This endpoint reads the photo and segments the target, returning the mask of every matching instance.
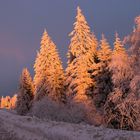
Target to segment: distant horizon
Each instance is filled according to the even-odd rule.
[[[0,61],[1,65],[0,74],[0,96],[13,95],[17,90],[19,78],[23,68],[27,67],[33,77],[33,66],[35,59],[36,55],[36,51],[39,50],[41,38],[43,32],[45,28],[57,47],[62,61],[65,68],[67,60],[66,55],[70,39],[68,35],[73,29],[73,24],[75,21],[76,9],[79,5],[91,29],[95,34],[99,41],[103,32],[107,39],[111,46],[112,46],[114,39],[114,35],[116,31],[117,31],[121,39],[132,32],[134,24],[134,18],[140,14],[140,7],[139,9],[140,2],[139,0],[133,1],[129,0],[126,2],[120,0],[114,1],[108,0],[108,2],[99,0],[100,1],[87,1],[89,2],[81,1],[71,1],[67,2],[63,0],[58,2],[54,1],[42,1],[42,3],[38,1],[27,1],[27,0],[20,2],[17,0],[8,2],[4,1],[0,3],[0,16],[1,20],[0,29]]]

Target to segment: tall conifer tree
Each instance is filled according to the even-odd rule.
[[[115,37],[116,37],[114,44],[114,48],[112,56],[112,59],[109,65],[110,70],[114,73],[113,74],[112,79],[115,87],[123,87],[123,84],[129,82],[131,78],[132,74],[132,72],[129,61],[129,57],[119,37],[118,36],[117,32]]]
[[[130,63],[129,58],[125,49],[117,33],[116,34],[116,38],[114,44],[114,48],[112,56],[112,59],[109,65],[109,67],[112,72],[113,90],[108,96],[108,98],[105,105],[105,113],[106,111],[105,119],[108,124],[108,126],[112,126],[111,125],[116,128],[120,128],[124,127],[122,125],[126,123],[131,119],[123,113],[124,109],[125,103],[129,97],[130,89],[130,83],[133,76],[133,72]],[[125,116],[125,120],[124,118]]]
[[[135,28],[131,34],[129,36],[125,37],[124,41],[129,47],[129,51],[131,58],[130,56],[131,60],[131,63],[130,63],[132,67],[134,75],[134,76],[130,84],[131,88],[131,93],[132,91],[131,95],[133,93],[138,97],[140,89],[140,85],[139,87],[140,81],[140,16],[139,16],[135,18]]]
[[[97,40],[94,34],[92,36],[90,29],[90,27],[89,27],[87,22],[80,8],[81,7],[77,7],[77,11],[76,22],[74,24],[74,30],[71,32],[69,36],[71,37],[71,41],[69,46],[68,57],[68,64],[72,62],[74,59],[75,58],[76,58],[82,55],[87,53],[88,52],[92,53],[96,53],[97,44]]]
[[[74,29],[71,33],[70,36],[72,37],[71,40],[69,47],[68,56],[68,66],[66,69],[66,83],[65,81],[66,94],[72,99],[79,102],[81,99],[81,103],[82,102],[88,98],[88,94],[90,94],[90,91],[87,89],[90,89],[91,85],[94,84],[94,80],[93,82],[88,71],[89,71],[91,66],[94,62],[94,57],[96,54],[97,44],[98,46],[97,40],[94,34],[92,34],[85,18],[80,8],[78,6],[77,11],[76,21],[74,24]]]
[[[19,92],[17,96],[16,109],[18,114],[23,115],[24,115],[29,111],[31,107],[31,103],[34,97],[33,92],[34,94],[34,87],[32,81],[32,79],[28,70],[26,69],[28,68],[24,68],[21,75],[20,79]]]
[[[34,66],[35,75],[34,78],[35,89],[36,95],[36,99],[39,99],[43,97],[40,97],[45,95],[50,97],[51,99],[56,100],[64,100],[63,86],[64,82],[64,73],[61,60],[60,59],[55,45],[51,39],[46,31],[45,29],[41,41],[41,46],[40,50],[37,55],[37,57]]]
[[[124,41],[126,45],[127,44],[129,47],[129,52],[131,55],[131,61],[132,65],[135,75],[139,75],[140,71],[139,72],[140,66],[140,16],[139,16],[135,18],[135,24],[136,24],[134,29],[132,33],[126,37],[125,37]]]
[[[98,52],[98,63],[93,65],[93,70],[94,70],[92,74],[93,78],[96,82],[96,86],[93,90],[93,98],[95,103],[97,107],[102,107],[104,104],[106,100],[107,96],[112,90],[112,84],[111,75],[112,77],[111,71],[110,71],[108,66],[111,60],[112,50],[111,52],[110,46],[106,39],[104,35],[102,33],[102,38],[100,42],[100,50]]]

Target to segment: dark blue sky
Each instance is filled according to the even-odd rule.
[[[99,40],[102,32],[104,33],[111,44],[112,44],[114,37],[114,32],[117,31],[120,35],[121,38],[126,35],[130,33],[134,24],[133,21],[136,16],[140,15],[140,0],[25,0],[21,1],[17,0],[1,0],[0,3],[0,95],[11,95],[17,90],[19,77],[21,72],[24,67],[28,67],[33,76],[33,66],[36,55],[36,50],[38,50],[40,46],[40,38],[45,27],[57,46],[60,53],[61,58],[66,66],[66,54],[69,42],[68,34],[72,31],[73,27],[73,23],[75,20],[76,8],[79,4],[91,28]]]

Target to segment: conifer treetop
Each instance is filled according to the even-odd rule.
[[[130,60],[128,55],[119,37],[118,36],[117,32],[116,34],[116,38],[114,44],[114,48],[113,53],[111,59],[111,63],[109,65],[110,70],[114,73],[113,74],[112,78],[114,82],[115,83],[119,83],[119,81],[124,81],[122,80],[129,78],[127,77],[132,77],[133,74],[131,66],[129,64]]]
[[[56,47],[54,43],[53,43],[51,39],[46,30],[45,28],[41,39],[41,48],[44,47],[52,47],[52,45],[55,49]]]
[[[63,87],[64,73],[61,60],[60,59],[56,46],[51,39],[46,30],[45,29],[41,39],[41,43],[40,50],[37,54],[37,57],[35,61],[34,68],[35,74],[34,78],[35,90],[35,94],[39,94],[35,96],[40,98],[40,94],[42,99],[42,94],[43,96],[45,95],[50,96],[52,99],[57,100],[59,95],[60,97],[62,92],[61,92]],[[42,90],[44,90],[43,93],[44,91],[43,95],[41,92],[42,92]]]
[[[74,31],[73,30],[70,34],[70,36],[74,35],[75,32],[76,34],[76,30],[78,34],[79,32],[79,35],[81,35],[83,31],[84,32],[90,33],[90,27],[89,27],[85,17],[82,12],[82,11],[78,5],[77,10],[76,22],[74,24]]]
[[[90,27],[89,27],[87,22],[79,6],[77,9],[76,23],[75,21],[74,25],[74,29],[69,35],[71,38],[71,42],[69,46],[69,48],[68,57],[70,64],[72,60],[73,62],[73,59],[79,56],[87,53],[88,51],[91,52],[96,49],[92,49],[97,47],[95,45],[96,43],[96,39],[93,38],[96,36],[92,35],[92,34],[90,30]]]
[[[107,61],[111,59],[111,55],[112,51],[111,51],[109,43],[107,41],[107,39],[106,39],[104,34],[102,34],[102,38],[100,42],[100,49],[98,55],[100,60],[103,61]]]
[[[32,81],[32,79],[29,72],[27,68],[24,68],[21,75],[20,80],[20,84],[18,93],[17,97],[16,106],[17,113],[21,115],[25,115],[29,110],[31,107],[31,101],[33,100],[34,96],[34,87]]]
[[[114,55],[117,54],[121,54],[119,55],[123,54],[126,54],[126,52],[122,42],[119,37],[118,33],[116,32],[115,36],[114,49],[113,53]]]
[[[51,39],[48,34],[46,30],[47,29],[45,29],[41,39],[41,43],[40,50],[41,51],[37,52],[37,57],[35,61],[34,68],[35,73],[34,82],[35,86],[39,85],[39,83],[42,79],[41,76],[42,78],[44,74],[43,74],[46,70],[47,72],[47,68],[51,67],[52,63],[52,61],[56,60],[54,59],[59,59],[56,47],[56,46]],[[58,65],[61,65],[61,62],[60,59]],[[58,57],[58,58],[55,58],[53,57],[54,55]]]
[[[29,72],[27,68],[24,68],[21,75],[20,80],[20,89],[26,89],[27,87],[28,91],[29,89],[32,94],[34,92],[34,88],[32,83],[32,79]]]

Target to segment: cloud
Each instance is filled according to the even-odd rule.
[[[0,58],[9,59],[16,59],[18,63],[21,63],[26,61],[26,59],[25,55],[21,49],[19,48],[12,48],[14,47],[10,48],[4,47],[6,48],[2,47],[0,47]]]

